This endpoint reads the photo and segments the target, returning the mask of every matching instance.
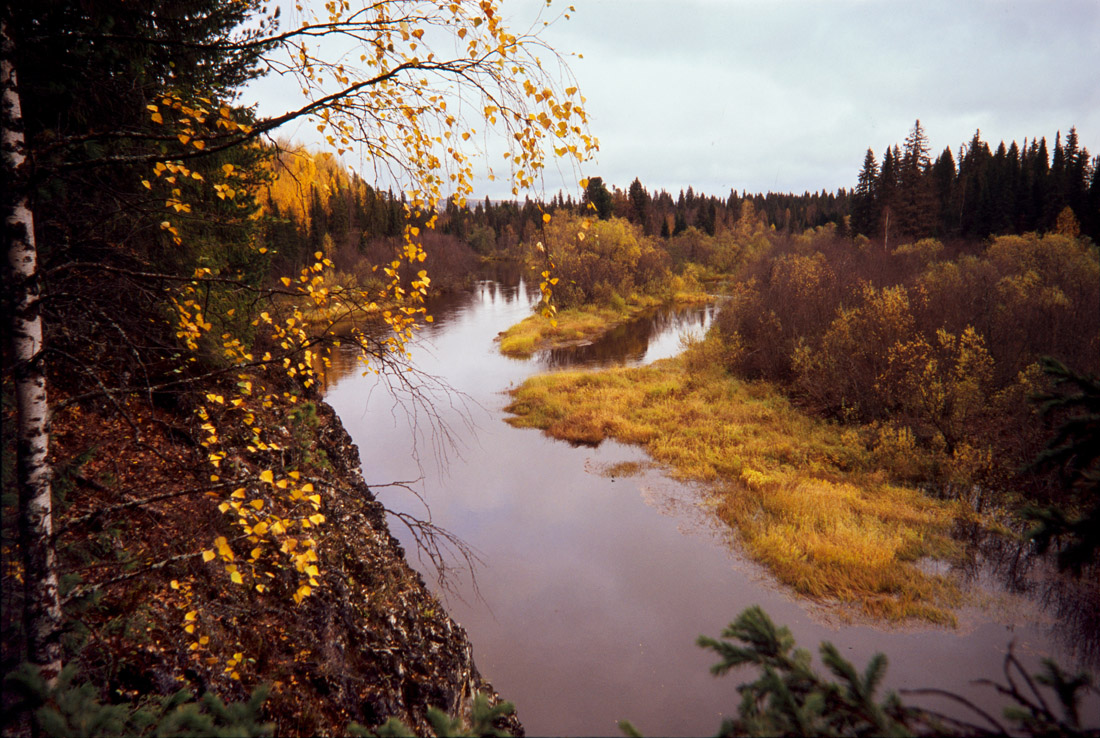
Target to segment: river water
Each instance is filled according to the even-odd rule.
[[[978,605],[962,609],[957,630],[923,626],[888,627],[851,621],[835,611],[794,599],[738,553],[733,538],[698,507],[696,488],[669,480],[638,449],[607,441],[596,448],[571,446],[529,429],[515,429],[503,422],[508,390],[533,374],[570,366],[638,365],[678,353],[684,333],[702,334],[715,314],[711,307],[643,319],[595,345],[539,354],[525,362],[500,356],[493,338],[531,312],[538,292],[489,279],[471,291],[437,300],[429,306],[433,318],[412,349],[416,368],[448,384],[453,392],[422,390],[428,405],[410,411],[409,395],[394,396],[374,374],[363,375],[351,352],[338,355],[327,379],[327,398],[360,449],[365,479],[388,509],[427,518],[464,540],[481,559],[472,577],[454,557],[447,587],[435,586],[452,617],[467,629],[479,668],[501,695],[515,703],[529,735],[618,735],[617,720],[628,719],[649,735],[699,735],[716,733],[723,716],[736,713],[737,687],[750,672],[713,677],[707,669],[717,658],[694,645],[699,634],[715,636],[743,609],[757,603],[816,655],[819,642],[829,639],[861,669],[875,652],[885,652],[891,661],[884,686],[889,689],[932,687],[954,691],[999,714],[1000,701],[990,688],[972,685],[974,679],[999,678],[1009,642],[1030,667],[1049,655],[1065,666],[1096,666],[1095,627],[1067,597],[1045,591],[1054,606],[1045,612],[1030,600],[993,584],[987,567],[979,569]],[[428,582],[436,583],[436,570],[428,559],[417,559],[415,540],[398,518],[390,526]],[[617,477],[626,461],[643,465],[641,473]],[[925,701],[929,706],[963,716],[951,703]],[[1099,724],[1100,706],[1094,699],[1084,709]]]

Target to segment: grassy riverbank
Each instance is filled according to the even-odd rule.
[[[640,368],[556,373],[532,378],[513,392],[512,425],[541,428],[556,438],[578,443],[597,443],[606,438],[642,445],[654,459],[669,466],[674,477],[707,483],[713,512],[738,532],[746,552],[794,590],[819,601],[852,604],[868,615],[896,620],[915,618],[937,623],[954,624],[951,608],[962,600],[952,580],[921,568],[922,558],[951,558],[958,549],[948,533],[958,517],[966,514],[962,505],[931,500],[916,490],[893,483],[886,455],[872,452],[860,431],[818,421],[796,410],[768,384],[743,382],[717,371],[695,371],[689,355]]]

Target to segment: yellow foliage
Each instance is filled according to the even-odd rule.
[[[993,371],[993,360],[976,330],[968,326],[960,337],[941,329],[937,332],[935,348],[922,336],[897,342],[889,350],[887,368],[878,381],[889,386],[888,392],[901,403],[903,410],[931,427],[940,434],[950,454],[967,433],[967,424],[988,405],[988,390]]]
[[[181,246],[188,232],[177,219],[191,211],[192,192],[199,192],[242,222],[256,217],[262,203],[307,225],[312,217],[304,195],[315,189],[324,200],[338,189],[366,184],[350,177],[339,156],[357,146],[363,160],[380,165],[397,176],[405,204],[405,234],[389,265],[379,265],[383,283],[365,291],[332,283],[333,262],[319,250],[297,275],[274,276],[282,286],[236,322],[231,311],[215,311],[209,299],[212,290],[230,290],[239,276],[204,265],[169,296],[176,339],[187,352],[205,351],[221,365],[241,370],[235,390],[210,392],[196,412],[201,420],[207,460],[237,488],[225,499],[213,501],[234,534],[217,536],[202,560],[219,562],[233,583],[248,585],[251,592],[264,593],[275,569],[297,572],[292,597],[299,603],[319,586],[318,541],[308,529],[325,525],[322,496],[293,469],[271,469],[267,452],[281,450],[280,441],[258,420],[270,408],[297,402],[295,394],[278,395],[266,386],[270,371],[284,374],[307,391],[319,382],[313,367],[327,360],[305,315],[345,316],[353,306],[372,306],[390,332],[383,338],[352,332],[361,345],[377,347],[364,361],[387,365],[408,358],[408,345],[428,317],[422,303],[432,282],[423,264],[422,229],[435,227],[435,209],[448,193],[461,205],[473,190],[473,152],[456,147],[487,126],[505,134],[513,193],[535,183],[552,151],[580,163],[596,152],[599,143],[588,132],[584,101],[564,66],[552,76],[537,55],[554,53],[533,35],[514,36],[506,27],[497,0],[418,5],[413,25],[392,23],[390,2],[354,9],[345,4],[328,4],[325,25],[364,42],[358,65],[309,52],[293,31],[284,37],[292,75],[302,84],[318,129],[336,151],[315,154],[287,145],[271,158],[268,185],[261,193],[256,174],[229,163],[197,173],[188,164],[198,152],[218,149],[233,136],[253,134],[253,125],[239,121],[228,101],[168,91],[148,106],[149,115],[182,155],[155,163],[143,186],[170,212],[158,231],[165,240]],[[255,243],[256,264],[270,263],[268,245]],[[558,278],[547,274],[543,285],[547,295]],[[240,655],[227,665],[236,680]],[[424,33],[427,28],[451,30],[441,36]],[[191,645],[196,652],[206,646],[202,636]],[[233,547],[250,553],[238,558]],[[416,273],[406,283],[401,273]]]

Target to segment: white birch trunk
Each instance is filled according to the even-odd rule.
[[[42,322],[39,311],[39,289],[33,215],[27,196],[26,179],[20,170],[25,160],[25,144],[20,102],[13,59],[14,46],[5,24],[0,29],[0,87],[2,91],[3,118],[2,135],[3,170],[12,194],[5,217],[5,232],[13,298],[13,320],[7,331],[12,344],[17,411],[18,475],[20,513],[19,524],[24,567],[25,596],[24,613],[28,660],[39,667],[44,678],[53,683],[61,669],[61,613],[53,542],[51,484],[49,461],[49,411],[44,363]]]

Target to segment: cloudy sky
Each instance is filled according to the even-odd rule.
[[[569,62],[587,99],[593,129],[602,144],[598,161],[584,172],[624,188],[637,176],[650,190],[687,188],[723,196],[731,190],[798,192],[854,186],[868,146],[880,160],[886,146],[902,143],[917,118],[928,133],[934,155],[969,140],[977,128],[991,145],[1044,135],[1052,145],[1055,133],[1076,126],[1081,141],[1093,155],[1100,153],[1100,0],[675,0],[571,0],[577,11],[543,33],[558,51],[584,54]],[[517,22],[535,0],[511,0]]]
[[[549,169],[538,194],[548,198],[563,187],[577,196],[580,176],[597,176],[625,190],[636,176],[650,191],[687,189],[724,196],[731,190],[800,192],[854,187],[868,146],[880,161],[886,147],[902,143],[918,117],[929,137],[933,156],[970,140],[977,128],[990,145],[1044,135],[1052,145],[1056,134],[1076,125],[1081,143],[1094,155],[1100,151],[1100,0],[554,0],[549,16],[543,0],[503,0],[513,30],[523,31],[573,4],[577,11],[542,30],[542,38],[566,57],[587,101],[592,130],[602,143],[598,160],[579,171]],[[274,76],[256,85],[262,112],[279,112],[286,103],[287,83]],[[480,179],[477,196],[512,197],[503,182]],[[301,122],[282,134],[311,143],[313,125]]]

